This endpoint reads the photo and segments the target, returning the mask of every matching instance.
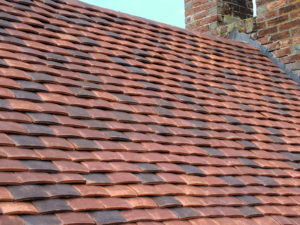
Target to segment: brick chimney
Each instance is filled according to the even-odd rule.
[[[210,33],[228,38],[234,30],[246,34],[254,40],[258,41],[261,45],[265,46],[272,55],[284,63],[287,69],[300,78],[300,0],[210,0],[185,0],[186,29],[196,31],[202,33]]]

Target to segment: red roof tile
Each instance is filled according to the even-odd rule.
[[[216,37],[193,33],[178,28],[101,8],[72,0],[7,0],[0,3],[0,106],[0,224],[90,224],[181,225],[299,224],[300,198],[300,121],[299,84],[289,78],[255,47]]]

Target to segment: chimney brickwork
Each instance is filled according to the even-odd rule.
[[[300,77],[300,0],[257,0],[257,18],[252,17],[253,13],[252,0],[185,0],[186,16],[186,28],[192,30],[203,33],[212,33],[227,38],[232,30],[237,29],[241,32],[250,34],[252,39],[259,41],[263,45],[277,58],[279,58],[292,72]]]
[[[280,58],[283,63],[291,70],[300,77],[300,0],[257,0],[258,17],[256,18],[257,23],[257,28],[256,33],[252,35],[254,39],[256,39],[262,44],[266,46],[273,54],[276,58]]]

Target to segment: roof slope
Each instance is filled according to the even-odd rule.
[[[91,6],[74,1],[34,0],[0,0],[1,7],[0,20],[0,133],[0,224],[122,224],[153,225],[252,224],[300,224],[300,117],[299,86],[287,77],[255,48],[244,44],[206,36],[198,35],[173,27]]]

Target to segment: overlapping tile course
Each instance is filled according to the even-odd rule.
[[[0,177],[0,224],[119,224],[152,225],[217,225],[300,224],[300,90],[298,84],[284,76],[283,72],[253,47],[219,38],[190,33],[181,29],[107,10],[71,0],[0,0]]]

